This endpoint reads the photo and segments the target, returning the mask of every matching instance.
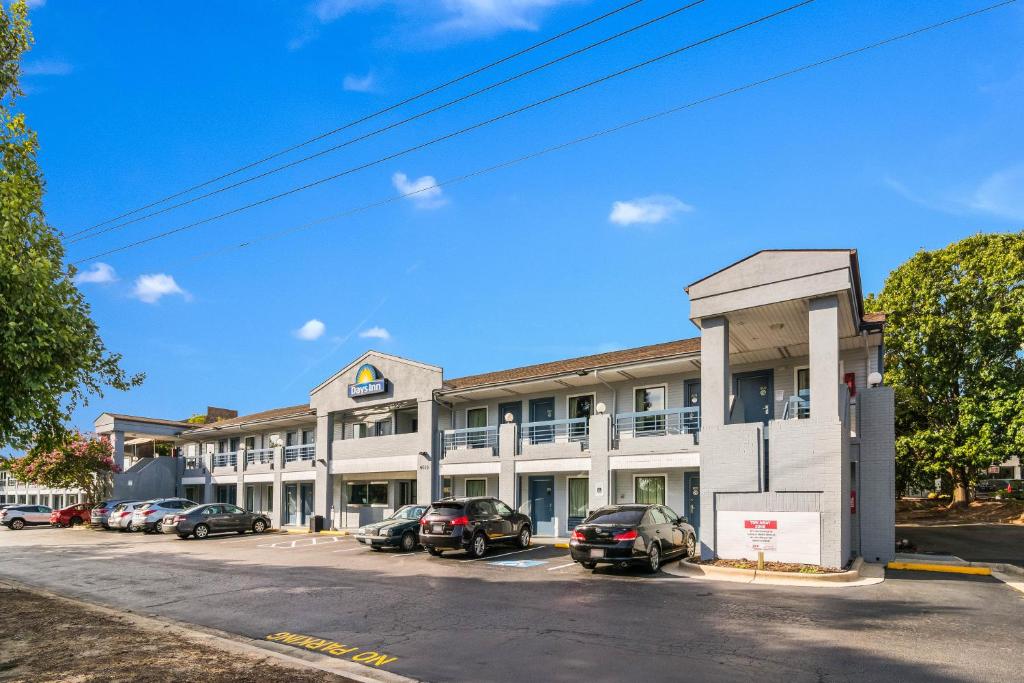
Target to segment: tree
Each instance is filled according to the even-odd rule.
[[[887,312],[885,347],[886,381],[894,387],[896,398],[897,470],[907,476],[948,476],[953,486],[953,506],[969,503],[969,487],[979,470],[1024,452],[1024,232],[1005,234],[974,235],[937,251],[921,251],[888,275],[880,295],[867,297],[867,309]]]
[[[110,475],[121,471],[114,461],[112,444],[106,436],[90,439],[76,432],[57,448],[52,450],[34,449],[23,457],[0,459],[0,469],[8,470],[14,477],[21,481],[46,487],[80,489],[86,493],[88,502],[102,501],[110,492]]]
[[[42,205],[44,182],[36,161],[38,136],[27,126],[24,114],[15,112],[16,99],[23,95],[18,82],[21,57],[33,44],[24,0],[17,0],[6,9],[0,2],[0,447],[26,448],[32,445],[51,452],[70,436],[65,425],[78,405],[85,405],[92,394],[101,396],[104,386],[124,390],[141,383],[143,374],[128,377],[120,367],[121,356],[107,351],[90,316],[90,309],[74,283],[75,267],[63,265],[64,249],[56,231],[46,223]]]

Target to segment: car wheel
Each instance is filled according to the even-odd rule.
[[[691,558],[695,557],[697,553],[696,542],[696,538],[692,535],[688,535],[686,539],[686,557]]]
[[[24,520],[20,519],[15,519],[10,522],[9,527],[13,530],[20,530],[24,528],[25,524]]]
[[[202,539],[206,538],[209,534],[209,527],[204,524],[198,524],[194,530],[194,534],[197,539]]]
[[[441,556],[443,551],[439,549],[434,547],[428,546],[427,549],[428,553],[432,556],[439,557]]]
[[[414,533],[410,531],[403,534],[401,541],[401,551],[410,552],[414,550],[416,545],[416,539]]]
[[[125,531],[129,532],[133,532],[137,531],[137,527],[134,526],[133,522],[130,521],[125,529]]]
[[[655,543],[651,545],[648,553],[647,566],[647,570],[651,573],[656,573],[660,568],[661,561],[660,552],[660,547]]]
[[[81,517],[73,517],[70,521],[70,526],[73,527],[83,524],[83,521]]]
[[[253,525],[252,531],[257,534],[262,533],[266,530],[266,523],[262,520],[256,520]]]
[[[472,540],[468,550],[469,554],[474,558],[478,559],[483,557],[487,551],[487,537],[482,533],[477,533]]]
[[[591,561],[582,561],[580,563],[583,568],[590,570],[596,569],[598,563]]]
[[[518,547],[526,549],[525,548],[529,547],[531,540],[531,531],[528,525],[524,525],[522,529],[520,530],[517,541]]]
[[[188,539],[189,535],[187,534],[182,534],[180,533],[176,535],[178,535],[179,539],[186,540]]]

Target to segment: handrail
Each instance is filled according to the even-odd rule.
[[[520,440],[522,444],[534,445],[547,443],[566,442],[581,442],[584,448],[588,448],[589,430],[589,418],[581,417],[542,421],[526,422],[521,425]]]
[[[285,446],[285,462],[293,462],[297,460],[312,460],[315,455],[315,444],[300,444],[300,445]]]
[[[272,463],[274,451],[274,448],[262,448],[260,449],[254,449],[246,451],[246,464],[268,464]]]
[[[630,438],[679,434],[694,434],[700,431],[700,406],[688,406],[686,407],[616,414],[614,422],[617,438]]]
[[[237,466],[237,451],[231,452],[219,452],[214,454],[213,461],[213,467],[232,466]]]
[[[443,450],[446,452],[451,450],[496,447],[498,440],[498,426],[485,426],[483,427],[475,427],[444,430],[442,436]]]

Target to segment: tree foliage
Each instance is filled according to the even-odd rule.
[[[897,471],[905,476],[948,476],[954,484],[954,504],[966,503],[970,483],[982,469],[1024,452],[1024,233],[974,235],[937,251],[921,251],[890,274],[879,297],[868,297],[867,309],[887,312],[885,347],[886,381],[894,387],[896,397]]]
[[[38,144],[37,135],[27,126],[24,114],[16,111],[17,99],[23,94],[18,82],[21,56],[30,49],[33,41],[24,0],[18,0],[6,8],[0,3],[0,447],[54,449],[70,436],[65,426],[77,406],[86,404],[90,395],[101,395],[105,386],[125,390],[142,382],[142,375],[128,377],[120,367],[121,356],[107,351],[90,316],[90,309],[74,283],[75,267],[63,265],[64,249],[56,231],[46,223],[42,204],[44,184],[36,159]]]
[[[105,436],[90,439],[77,432],[58,447],[52,450],[34,449],[23,457],[0,459],[0,469],[7,469],[17,480],[45,487],[79,489],[86,493],[88,502],[98,502],[110,494],[110,475],[121,471],[113,460],[113,449],[109,439]]]

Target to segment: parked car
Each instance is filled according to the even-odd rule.
[[[132,517],[132,524],[135,530],[141,530],[147,533],[159,532],[161,523],[168,515],[172,516],[176,515],[182,511],[197,505],[194,501],[182,498],[166,498],[164,499],[156,499],[134,509]]]
[[[108,523],[110,514],[117,505],[122,502],[134,502],[121,499],[108,499],[97,504],[90,512],[90,524],[94,526],[101,526],[109,530],[110,527]]]
[[[162,533],[177,533],[181,540],[193,535],[198,539],[202,539],[213,533],[234,532],[243,534],[247,531],[262,533],[270,527],[271,521],[266,515],[246,511],[234,505],[222,503],[199,505],[164,518],[161,528]]]
[[[136,509],[146,504],[149,501],[123,501],[114,506],[109,515],[105,527],[111,529],[130,532],[135,532],[137,528],[134,523],[133,514]]]
[[[588,569],[594,569],[600,563],[613,564],[622,567],[639,564],[652,573],[658,571],[663,561],[676,557],[688,557],[696,554],[696,531],[688,522],[666,506],[634,504],[606,506],[592,512],[573,530],[570,540],[570,552],[572,559]]]
[[[386,547],[399,548],[406,552],[414,550],[419,543],[419,523],[428,507],[424,505],[405,505],[383,520],[360,527],[354,536],[359,543],[370,546],[372,550],[381,550]]]
[[[50,525],[50,516],[52,509],[46,506],[38,505],[16,505],[7,508],[0,512],[0,524],[4,525],[13,530],[19,530],[32,525]]]
[[[477,559],[483,556],[491,544],[513,543],[524,549],[530,545],[532,531],[530,517],[514,511],[500,500],[489,497],[473,497],[469,498],[446,498],[433,503],[420,520],[419,540],[431,555],[438,556],[447,549],[464,550]]]
[[[87,503],[79,503],[64,508],[51,511],[50,523],[56,527],[75,526],[81,525],[90,519],[90,512],[93,506]]]

